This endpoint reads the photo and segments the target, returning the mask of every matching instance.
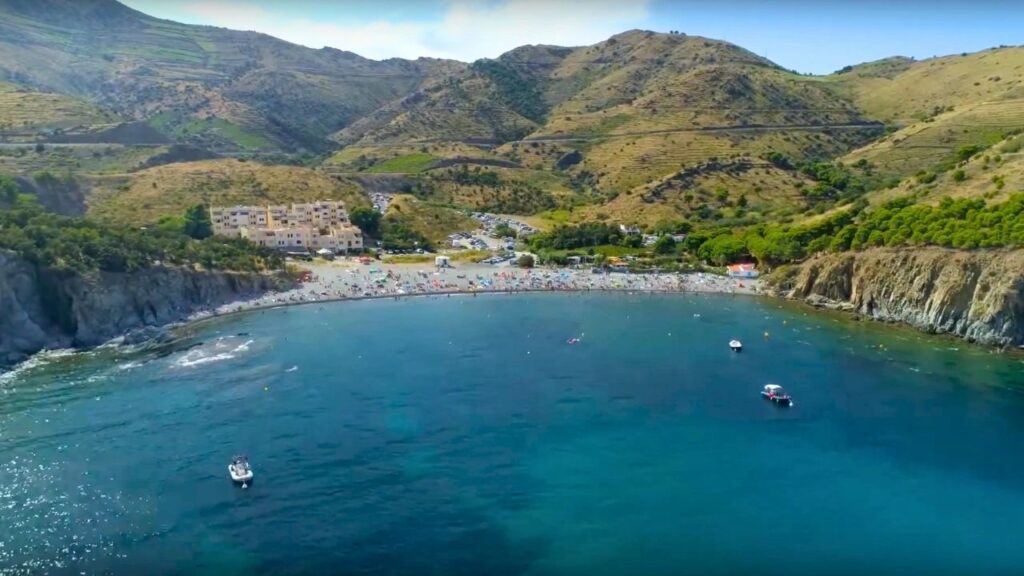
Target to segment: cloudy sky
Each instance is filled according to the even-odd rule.
[[[827,73],[847,65],[900,54],[920,58],[982,49],[990,46],[1024,44],[1024,0],[861,0],[857,1],[763,0],[289,0],[122,0],[125,4],[152,15],[184,22],[258,31],[315,48],[330,46],[373,58],[433,56],[469,61],[484,57],[495,57],[514,47],[526,44],[580,45],[593,43],[630,28],[673,30],[731,41],[799,72]]]

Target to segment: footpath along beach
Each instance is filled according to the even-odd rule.
[[[757,280],[731,278],[705,273],[666,273],[636,274],[616,273],[594,274],[591,270],[499,267],[477,264],[468,264],[439,269],[430,264],[391,264],[374,262],[370,265],[360,265],[357,261],[341,260],[332,262],[303,264],[311,273],[311,279],[292,290],[268,294],[250,301],[233,303],[216,309],[217,315],[261,308],[317,302],[426,295],[560,291],[607,291],[677,293],[689,292],[755,294],[759,291]]]

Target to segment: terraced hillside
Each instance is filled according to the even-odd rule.
[[[351,182],[306,168],[291,166],[270,166],[252,162],[225,159],[171,164],[143,170],[132,174],[98,179],[96,190],[89,200],[88,214],[105,221],[122,224],[144,225],[154,223],[164,216],[182,214],[186,208],[196,204],[219,205],[252,204],[264,205],[332,199],[345,201],[349,208],[369,205],[368,201]]]
[[[149,17],[110,0],[0,0],[0,80],[0,129],[25,130],[0,146],[0,171],[25,176],[42,170],[75,174],[98,194],[88,202],[93,214],[115,220],[145,224],[196,201],[258,201],[262,198],[305,199],[312,193],[363,201],[357,189],[406,193],[408,209],[469,208],[574,221],[592,219],[647,223],[667,218],[685,218],[709,226],[804,220],[868,197],[871,202],[907,192],[928,201],[948,195],[998,195],[1017,186],[1016,151],[998,152],[1024,124],[1024,48],[1003,48],[919,61],[899,57],[853,66],[824,77],[801,76],[728,42],[680,34],[632,30],[584,47],[526,46],[472,64],[428,59],[375,61],[334,49],[313,50],[254,33],[185,25]],[[261,158],[264,162],[316,166],[316,170],[221,160],[195,161],[211,157]]]
[[[1024,47],[995,49],[916,62],[905,59],[895,59],[853,67],[824,80],[846,95],[869,116],[888,123],[898,130],[882,139],[855,151],[843,158],[844,162],[870,161],[884,173],[903,178],[939,164],[954,162],[958,149],[967,146],[990,146],[1015,131],[1024,129]]]
[[[922,176],[906,178],[896,187],[871,193],[867,197],[870,202],[876,205],[895,198],[912,196],[919,202],[934,205],[944,198],[981,198],[997,202],[1005,200],[1015,193],[1024,192],[1024,135],[1015,135],[976,153],[969,159],[959,162],[948,170],[940,173],[930,172]]]
[[[100,105],[128,117],[140,119],[166,114],[162,121],[171,132],[187,131],[193,136],[209,131],[220,144],[264,144],[250,138],[257,133],[277,147],[321,149],[325,144],[324,137],[397,98],[405,96],[431,76],[463,68],[462,64],[425,59],[374,61],[334,49],[315,50],[293,45],[262,34],[180,24],[150,17],[111,0],[0,0],[0,78],[44,90],[92,98]],[[197,123],[211,118],[217,119],[209,128]]]
[[[801,174],[780,169],[765,161],[743,157],[729,160],[716,160],[681,170],[658,180],[618,195],[606,203],[588,207],[574,214],[574,220],[582,221],[594,219],[641,225],[653,224],[661,220],[684,218],[693,222],[707,221],[722,224],[740,225],[768,220],[779,220],[801,212],[807,207],[807,202],[800,190],[813,184],[810,180]]]
[[[864,117],[848,98],[840,97],[830,84],[791,73],[762,58],[726,42],[676,34],[630,31],[593,46],[572,49],[538,46],[516,49],[494,60],[476,62],[459,75],[403,99],[338,133],[335,138],[347,146],[330,160],[332,166],[351,171],[402,171],[419,174],[447,157],[470,158],[482,163],[503,159],[530,170],[550,172],[552,190],[571,189],[575,194],[556,194],[559,206],[601,203],[695,166],[716,165],[719,159],[756,158],[777,150],[796,158],[828,159],[841,155],[881,135],[881,125]],[[770,178],[759,187],[764,194],[790,198],[793,188],[773,189],[778,179]],[[479,208],[479,196],[452,194],[447,198]],[[619,212],[614,206],[600,212]]]
[[[72,128],[76,126],[113,123],[119,120],[116,116],[80,99],[60,94],[36,91],[6,82],[0,82],[0,136],[8,140],[14,139],[27,134],[34,134],[41,129],[56,130]]]

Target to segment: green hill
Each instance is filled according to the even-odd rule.
[[[256,33],[181,24],[147,16],[111,0],[0,0],[0,77],[38,89],[91,98],[100,105],[130,118],[145,118],[170,113],[164,127],[174,134],[186,130],[228,132],[221,142],[235,141],[243,148],[268,145],[264,141],[239,134],[257,134],[274,145],[288,149],[323,149],[327,135],[397,98],[405,96],[431,76],[462,65],[428,59],[374,61],[334,49],[312,50]],[[207,127],[193,122],[218,119]]]
[[[927,201],[949,196],[999,196],[1019,185],[1016,152],[995,152],[1024,127],[1024,48],[1002,48],[919,61],[898,57],[848,67],[828,76],[801,76],[732,43],[682,34],[632,30],[587,47],[527,46],[469,64],[433,59],[375,61],[335,49],[312,50],[257,33],[181,24],[147,16],[111,0],[0,0],[0,79],[0,125],[20,127],[23,146],[0,149],[0,170],[23,175],[42,170],[76,173],[98,191],[88,202],[93,213],[119,221],[147,222],[221,189],[229,198],[259,198],[261,189],[281,198],[306,198],[307,193],[360,195],[350,175],[381,174],[400,179],[411,208],[452,207],[547,217],[560,221],[604,220],[643,223],[681,217],[706,227],[813,221],[866,197],[871,204],[906,192]],[[245,167],[233,161],[180,162],[215,156],[259,158]],[[169,152],[171,144],[187,144],[192,153],[179,157]]]

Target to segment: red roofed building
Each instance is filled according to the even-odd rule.
[[[730,277],[743,278],[757,278],[759,275],[755,265],[750,263],[743,263],[739,264],[734,264],[727,266],[728,274]]]

